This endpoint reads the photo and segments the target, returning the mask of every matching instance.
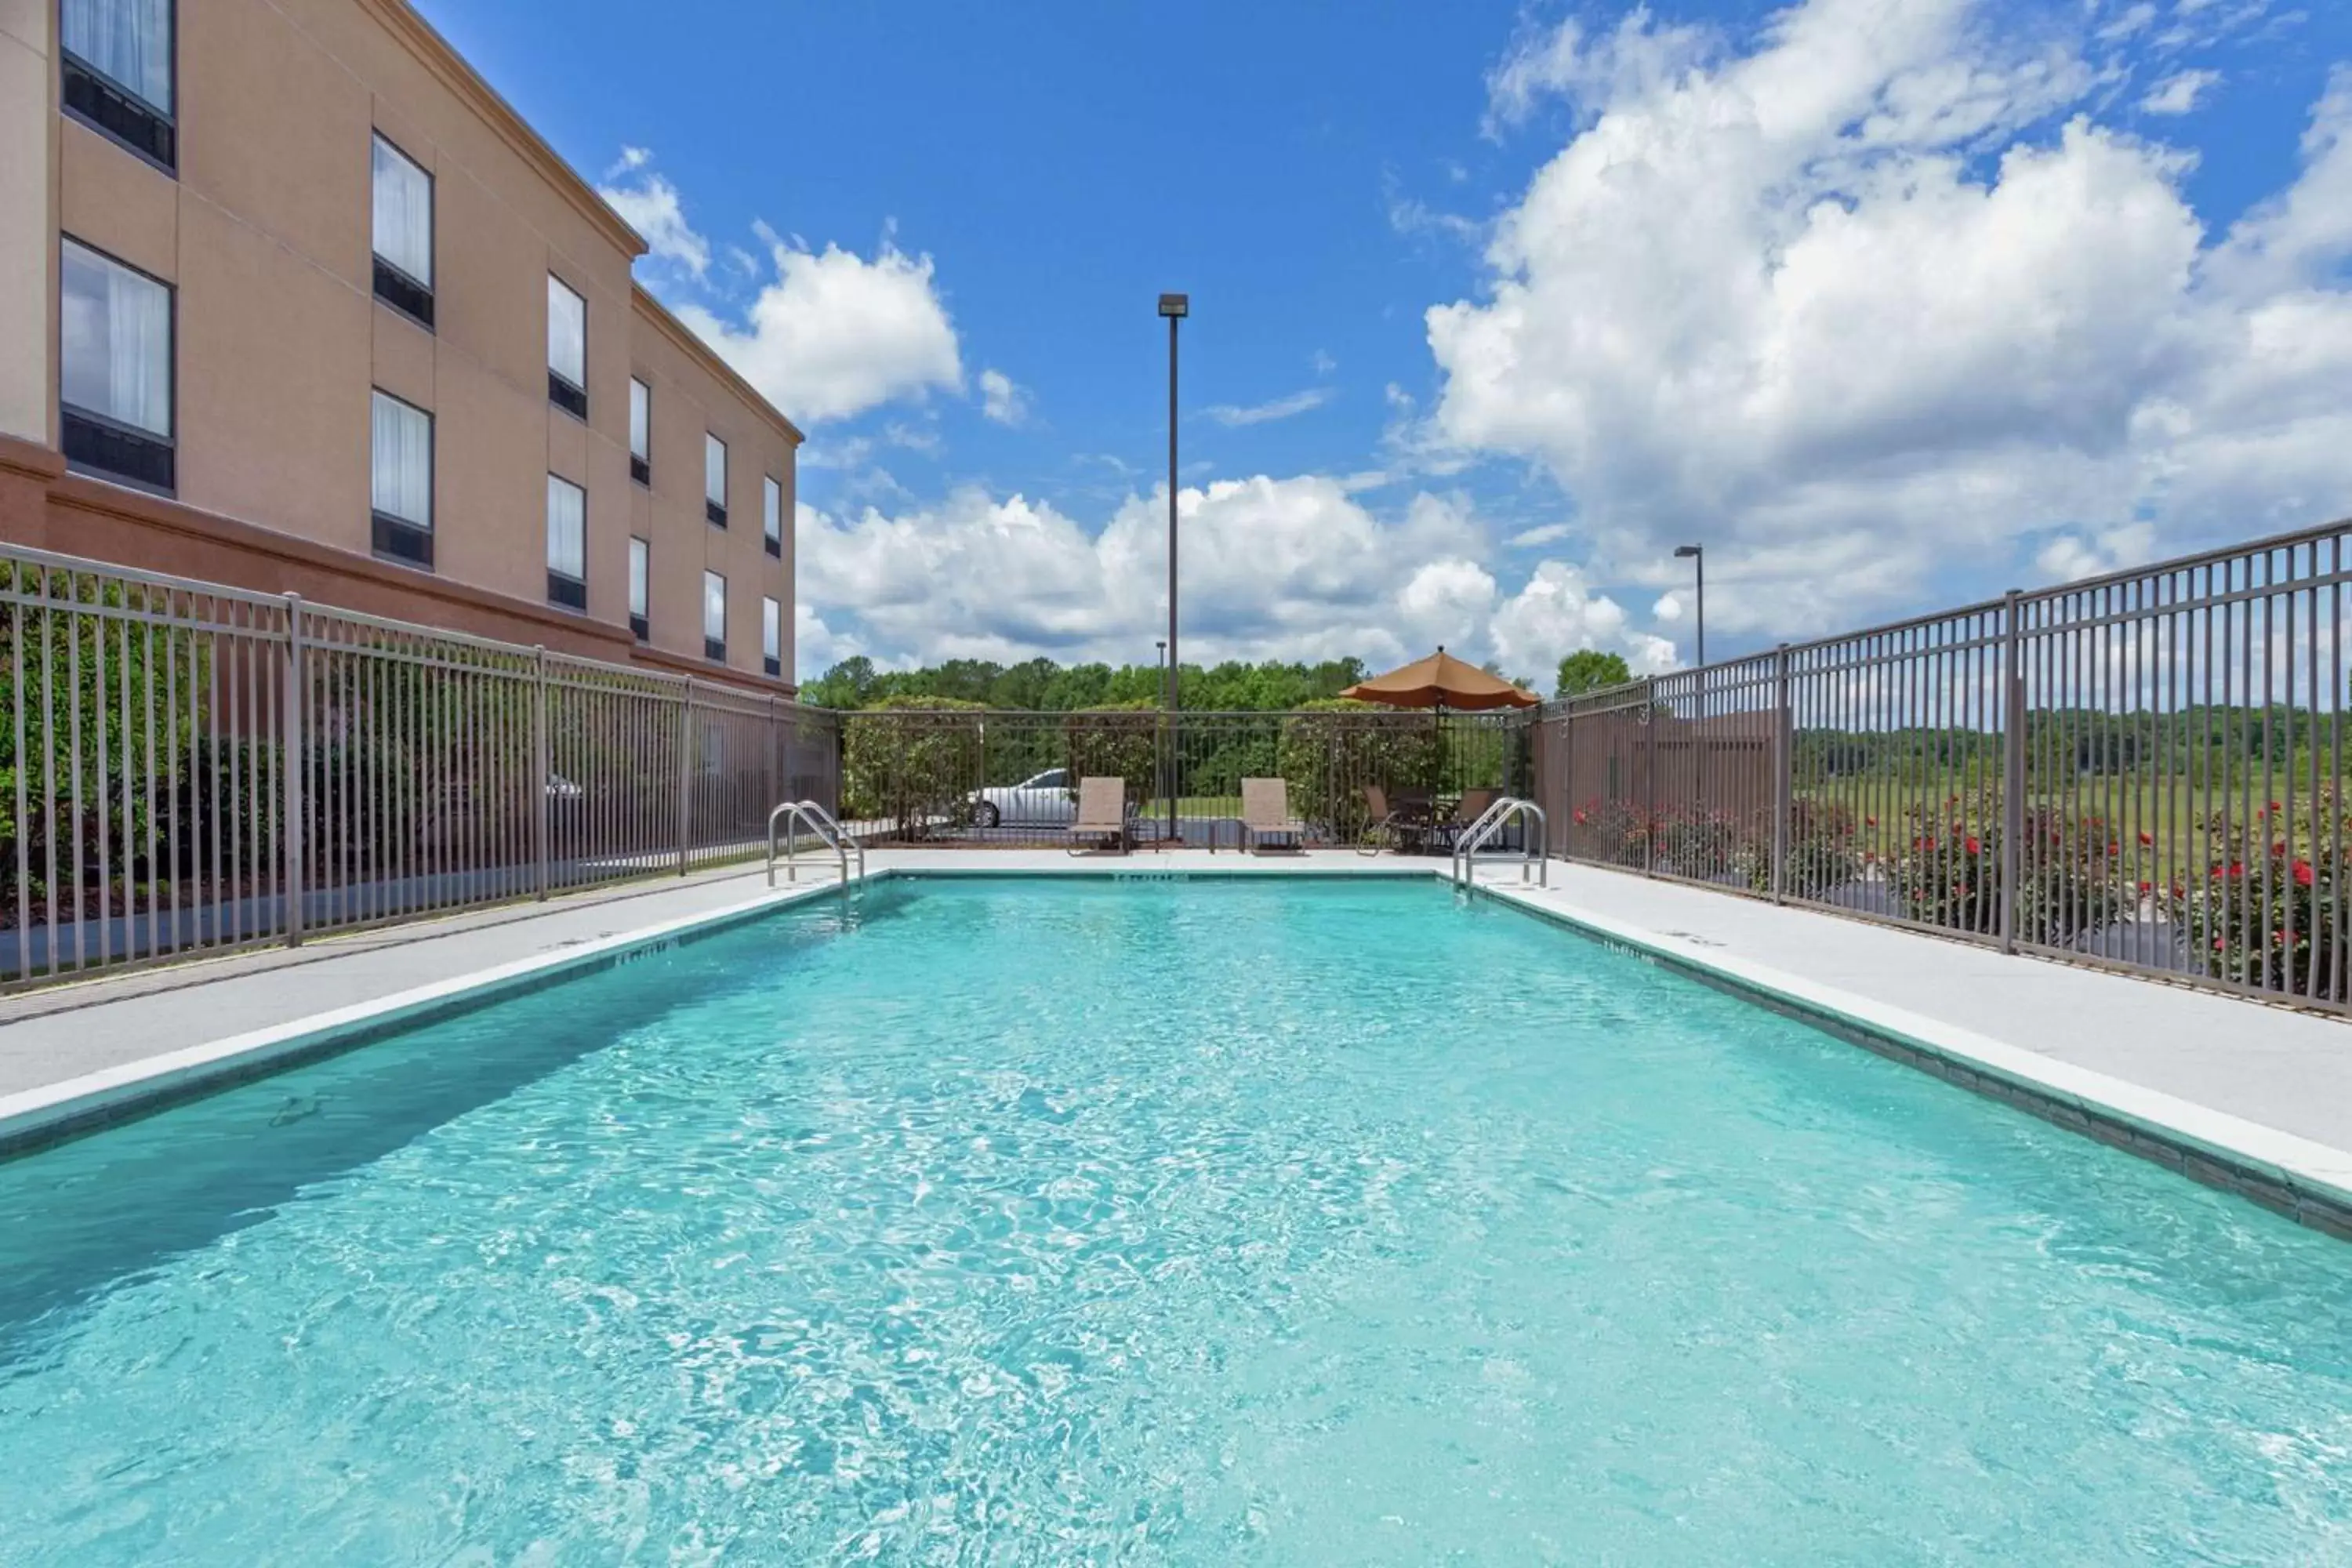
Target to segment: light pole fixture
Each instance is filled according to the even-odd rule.
[[[1706,666],[1704,605],[1704,547],[1695,544],[1686,544],[1676,548],[1674,553],[1676,559],[1687,558],[1693,560],[1696,576],[1696,665],[1702,667]]]
[[[1177,816],[1174,721],[1179,708],[1178,599],[1178,330],[1180,321],[1189,314],[1189,298],[1186,294],[1162,292],[1158,299],[1158,314],[1167,320],[1169,329],[1168,505],[1168,633],[1165,648],[1164,708],[1168,716],[1167,837],[1172,847],[1177,837]]]

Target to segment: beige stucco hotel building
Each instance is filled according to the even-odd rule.
[[[0,539],[609,658],[785,689],[792,679],[793,467],[801,433],[631,279],[645,242],[402,0],[0,0]]]

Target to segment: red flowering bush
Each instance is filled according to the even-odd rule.
[[[1942,927],[1990,935],[2000,932],[2003,813],[1998,792],[1985,791],[1965,800],[1956,796],[1939,814],[1916,809],[1910,815],[1910,843],[1895,867],[1895,881],[1908,918]],[[2060,947],[2119,918],[2127,905],[2119,847],[2105,826],[2094,819],[2075,819],[2048,806],[2027,811],[2021,848],[2015,933],[2018,942]]]
[[[2314,845],[2308,819],[2300,813],[2292,827],[2272,814],[2258,814],[2255,822],[2231,824],[2220,813],[2207,823],[2208,868],[2201,882],[2192,881],[2179,900],[2189,955],[2216,977],[2297,995],[2335,995],[2343,979],[2338,900],[2345,869],[2326,820],[2320,823],[2325,841]]]
[[[1785,863],[1781,881],[1783,895],[1794,899],[1819,899],[1864,876],[1864,860],[1852,812],[1842,805],[1801,798],[1790,802]],[[1773,887],[1772,833],[1769,817],[1740,851],[1739,865],[1752,891],[1769,893]]]

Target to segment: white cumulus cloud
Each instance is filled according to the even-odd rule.
[[[1481,562],[1485,534],[1465,501],[1422,491],[1395,514],[1377,517],[1329,476],[1256,477],[1179,489],[1183,649],[1188,661],[1359,657],[1380,668],[1444,645],[1468,658],[1499,657],[1522,673],[1543,673],[1573,647],[1606,647],[1649,668],[1672,661],[1672,648],[1631,630],[1619,605],[1585,589],[1573,568],[1546,562],[1508,598]],[[1143,660],[1165,619],[1165,492],[1129,495],[1097,523],[1084,522],[1043,501],[970,488],[936,504],[833,515],[803,503],[797,521],[799,593],[834,650],[853,647],[886,660],[928,662],[951,658]],[[803,651],[803,672],[821,668],[820,655]]]
[[[1955,564],[2008,565],[2052,537],[2073,538],[2106,561],[2146,523],[2147,549],[2322,521],[2352,496],[2352,303],[2341,269],[2352,248],[2352,91],[2339,81],[2315,110],[2295,180],[2226,236],[2209,235],[2180,190],[2188,157],[2098,121],[2100,69],[2059,25],[2013,30],[1967,0],[1806,0],[1776,16],[1745,48],[1636,11],[1606,34],[1564,26],[1524,37],[1491,79],[1491,123],[1523,126],[1547,96],[1575,106],[1575,131],[1496,221],[1476,296],[1430,309],[1425,331],[1442,380],[1423,437],[1472,455],[1519,457],[1549,471],[1572,495],[1601,581],[1672,584],[1671,545],[1697,538],[1709,547],[1710,618],[1725,630],[1794,634],[1841,627],[1919,596]],[[2044,544],[2042,567],[2054,574],[2082,563]]]
[[[1030,401],[1028,392],[999,369],[986,368],[977,377],[982,398],[982,413],[989,420],[1010,426],[1017,426],[1024,423],[1028,416]]]
[[[678,191],[665,176],[646,170],[651,155],[643,148],[626,147],[607,182],[598,187],[598,195],[646,239],[652,258],[676,265],[698,280],[707,273],[711,257],[709,243],[687,222]],[[617,180],[623,174],[635,176],[624,184]]]
[[[739,318],[727,318],[698,303],[681,304],[676,312],[772,402],[795,419],[810,425],[845,418],[891,401],[961,388],[963,380],[958,337],[936,287],[932,258],[908,255],[886,240],[870,259],[830,243],[821,251],[779,237],[769,247],[774,273]]]
[[[2158,82],[2140,100],[2140,108],[2146,113],[2167,116],[2185,115],[2197,108],[2205,92],[2221,80],[2220,72],[2208,69],[2187,69],[2177,72]]]

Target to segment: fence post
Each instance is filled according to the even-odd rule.
[[[2000,948],[2004,953],[2016,952],[2016,928],[2024,826],[2025,763],[2025,694],[2021,635],[2022,594],[2012,588],[2005,594],[2004,616],[2003,777],[2003,826],[2000,861]]]
[[[1789,666],[1789,645],[1784,642],[1777,646],[1774,657],[1773,802],[1771,897],[1775,904],[1786,902],[1786,868],[1789,852],[1793,789],[1792,715]]]
[[[288,637],[283,745],[284,767],[283,886],[286,891],[287,946],[299,948],[305,933],[304,895],[307,873],[304,833],[306,805],[303,784],[308,763],[304,720],[308,691],[299,594],[286,594]]]
[[[1644,841],[1643,872],[1645,877],[1654,877],[1656,785],[1656,745],[1657,713],[1656,685],[1654,679],[1644,684],[1641,721],[1643,736],[1643,822]]]
[[[693,720],[694,679],[689,676],[686,680],[679,710],[677,795],[678,836],[676,873],[682,878],[688,873],[691,841],[691,786],[694,746]]]
[[[533,648],[532,715],[535,887],[536,899],[544,901],[550,895],[551,873],[551,817],[550,789],[551,779],[545,647],[540,644]]]

